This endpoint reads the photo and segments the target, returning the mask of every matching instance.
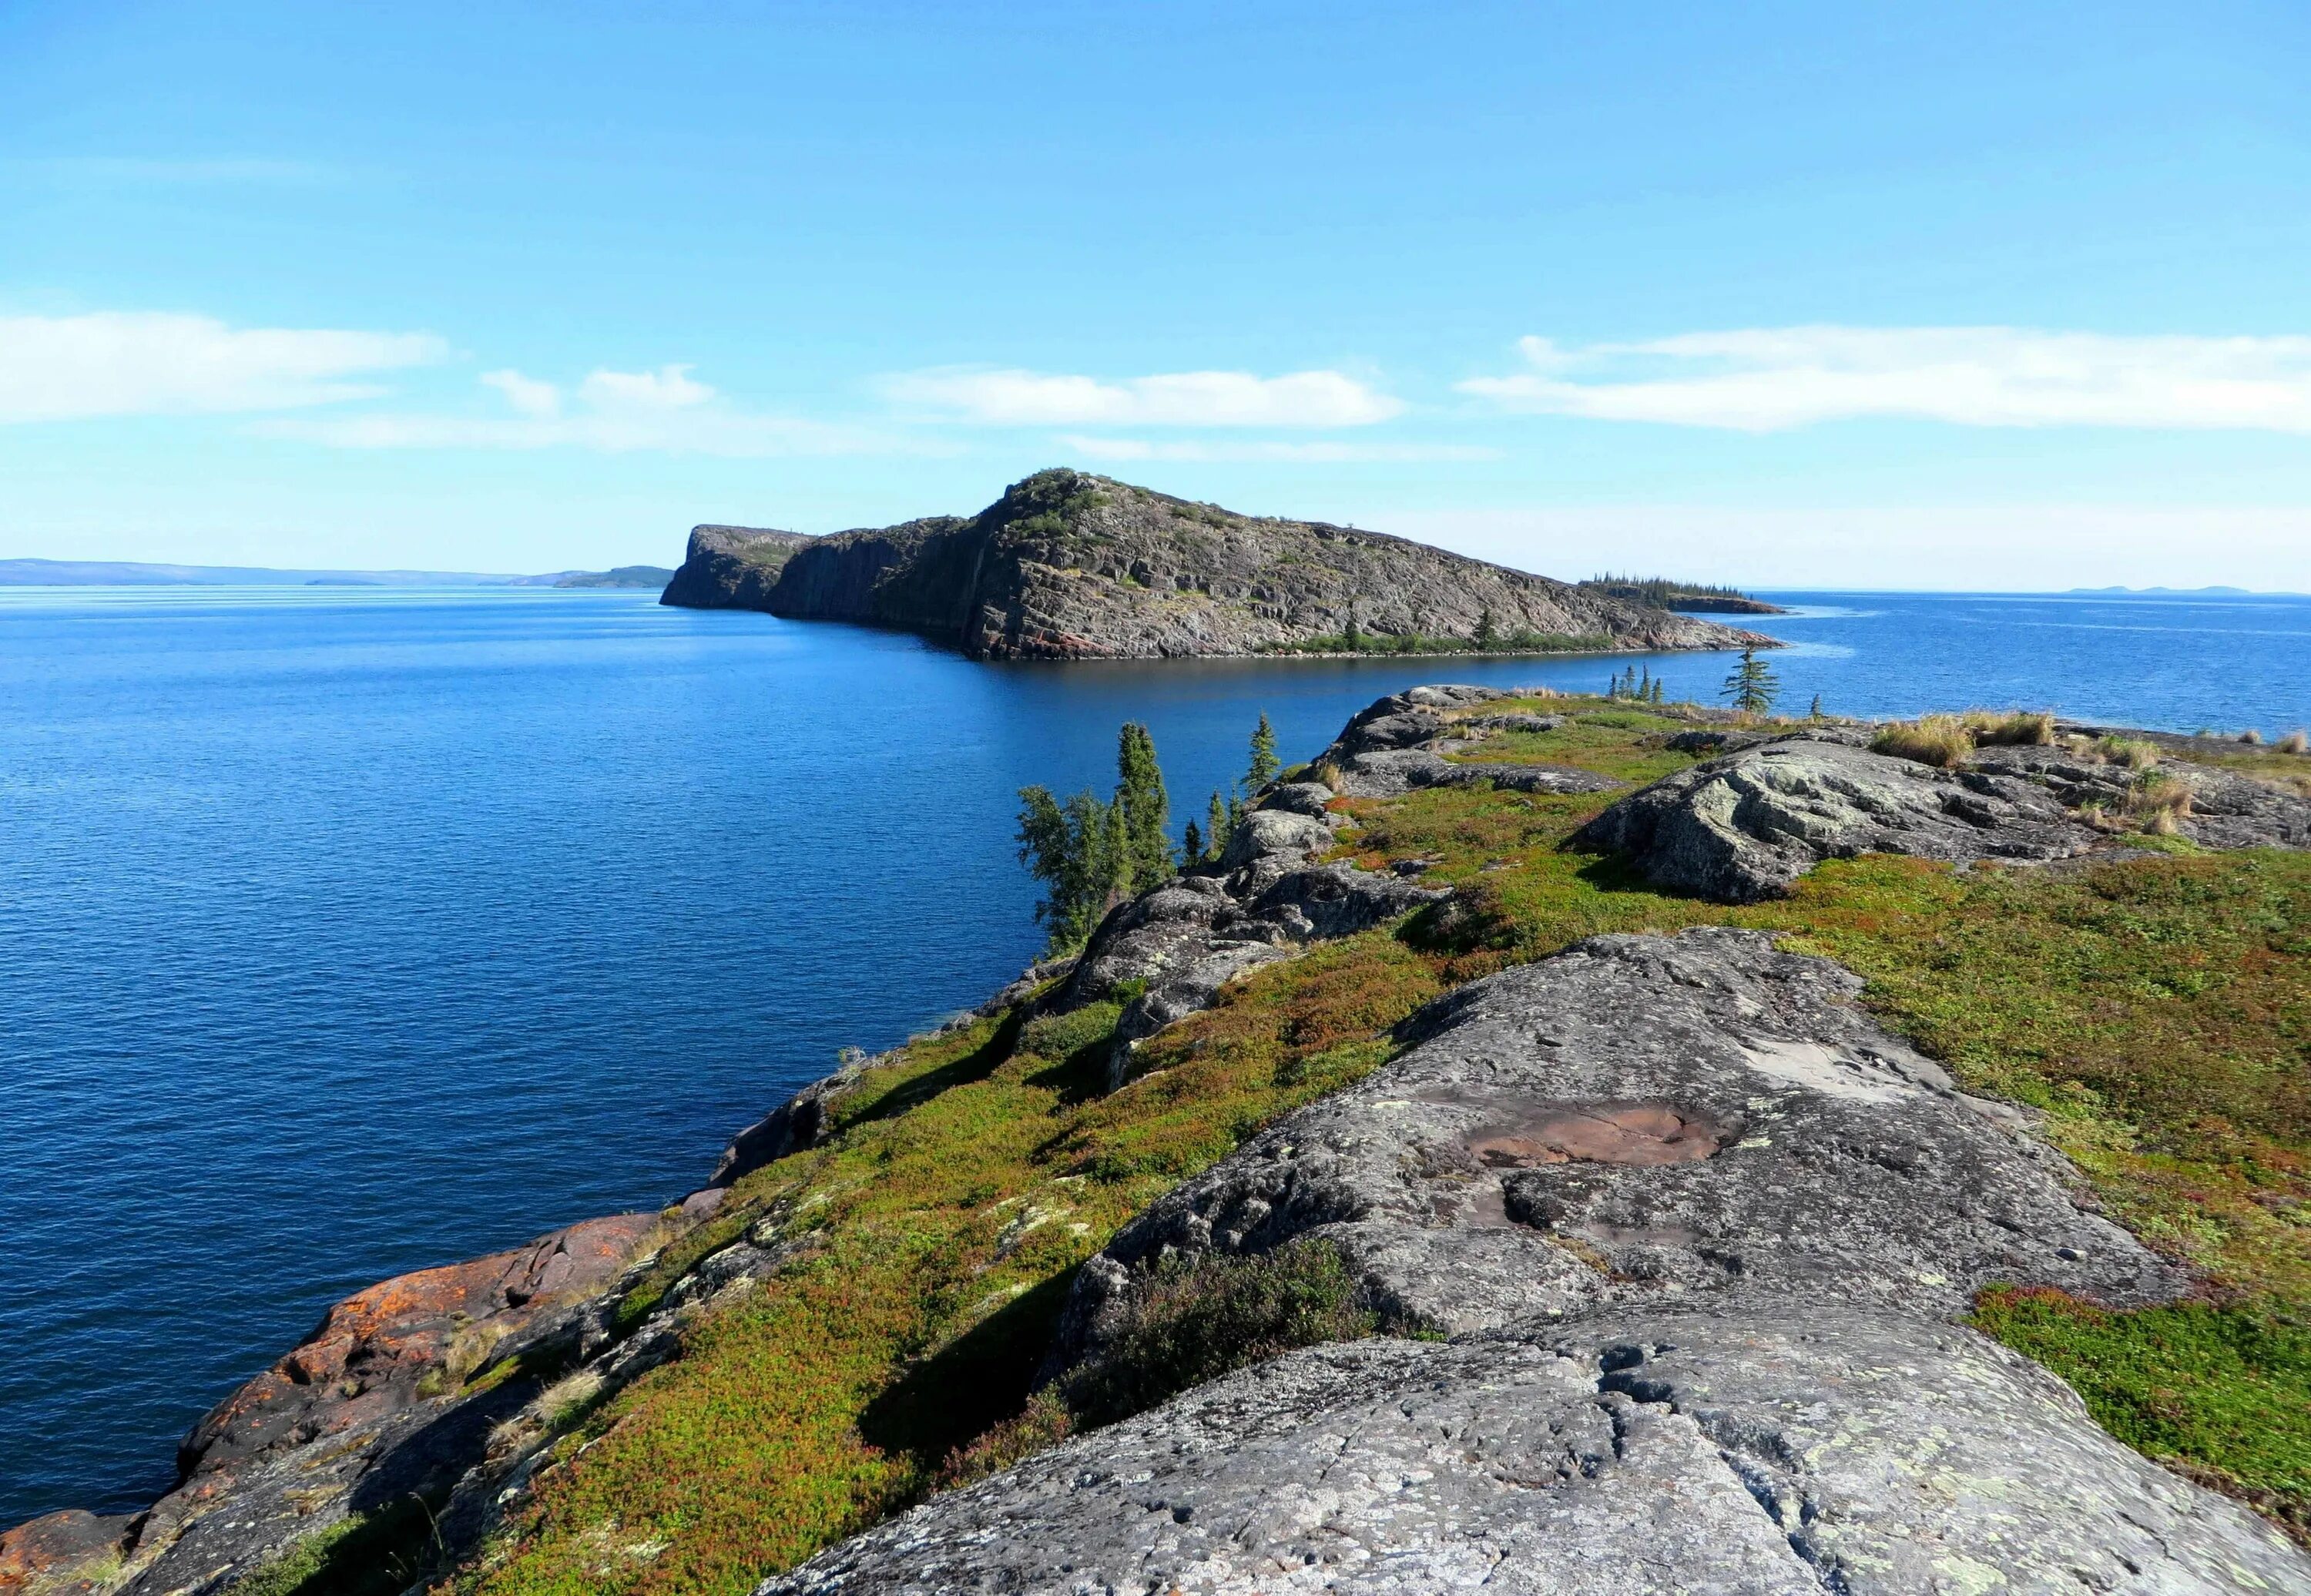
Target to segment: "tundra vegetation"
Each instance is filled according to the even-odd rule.
[[[2065,1376],[2120,1439],[2311,1534],[2311,854],[2202,851],[2181,841],[2063,870],[1947,867],[1886,855],[1826,863],[1783,899],[1739,908],[1651,891],[1621,863],[1562,846],[1614,796],[1514,792],[1482,783],[1333,803],[1352,823],[1337,852],[1371,869],[1424,860],[1424,881],[1458,888],[1452,902],[1260,969],[1141,1045],[1130,1083],[1103,1089],[1119,1001],[1033,1018],[1024,1005],[918,1039],[873,1062],[832,1109],[833,1134],[740,1180],[714,1217],[666,1251],[622,1307],[636,1320],[700,1257],[741,1234],[791,1250],[780,1273],[685,1329],[680,1356],[594,1405],[580,1405],[479,1560],[434,1576],[467,1596],[737,1592],[913,1502],[1252,1358],[1310,1340],[1418,1330],[1382,1321],[1320,1249],[1177,1272],[1125,1337],[1132,1353],[1092,1387],[1033,1387],[1072,1274],[1138,1209],[1290,1110],[1358,1079],[1393,1056],[1396,1024],[1452,986],[1601,933],[1730,924],[1775,930],[1862,973],[1872,1009],[1975,1090],[2026,1104],[2119,1220],[2203,1282],[2193,1301],[2122,1313],[2043,1291],[1984,1293],[1974,1322]],[[1555,729],[1504,731],[1483,743],[1483,761],[1571,765],[1642,783],[1693,763],[1666,743],[1693,720],[1620,700],[1557,697],[1484,706],[1564,717]],[[281,1588],[310,1595],[359,1587],[328,1559]],[[1103,834],[1130,836],[1119,789]],[[1070,807],[1051,799],[1038,824],[1072,826]]]

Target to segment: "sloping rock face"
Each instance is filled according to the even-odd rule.
[[[787,617],[847,621],[919,631],[981,658],[1242,655],[1344,632],[1351,622],[1373,634],[1472,638],[1487,613],[1501,633],[1532,632],[1592,648],[1720,649],[1772,641],[1387,536],[1321,524],[1246,517],[1072,471],[1051,470],[1021,481],[976,517],[942,517],[809,540],[789,557],[775,581],[743,601]],[[666,601],[686,603],[693,589],[678,577]]]
[[[1537,1312],[1568,1314],[1618,1302],[1759,1287],[1938,1314],[1962,1311],[1975,1290],[1994,1281],[2052,1286],[2116,1304],[2171,1299],[2186,1282],[2122,1229],[2080,1206],[2068,1164],[2029,1135],[2018,1112],[1958,1093],[1941,1068],[1879,1027],[1853,1001],[1862,982],[1834,962],[1778,951],[1766,933],[1706,929],[1665,937],[1599,937],[1560,956],[1470,983],[1422,1011],[1408,1026],[1417,1045],[1368,1079],[1283,1120],[1128,1225],[1079,1277],[1061,1334],[1061,1359],[1094,1360],[1155,1264],[1174,1254],[1258,1252],[1306,1236],[1339,1245],[1381,1306],[1454,1333],[1496,1327]]]
[[[1657,886],[1740,903],[1785,894],[1797,878],[1826,859],[1887,851],[1961,864],[1993,859],[2039,862],[2081,854],[2102,840],[2043,785],[1992,769],[1946,771],[1869,751],[1838,737],[1800,734],[1745,746],[1666,778],[1614,805],[1575,835],[1581,846],[1626,852],[1645,879]]]
[[[1451,1343],[1382,1339],[1305,1349],[1234,1375],[924,1505],[759,1587],[758,1596],[1136,1592],[1505,1592],[1743,1596],[2064,1591],[2201,1592],[2311,1589],[2311,1558],[2242,1508],[2152,1465],[2099,1430],[2071,1391],[2031,1362],[1945,1320],[1984,1280],[2047,1281],[2118,1303],[2164,1299],[2182,1278],[2072,1198],[2062,1163],[2029,1138],[2018,1113],[1973,1100],[1852,1006],[1860,981],[1827,961],[1780,953],[1754,932],[1600,938],[1552,961],[1473,983],[1424,1011],[1410,1052],[1363,1085],[1283,1121],[1134,1224],[1081,1276],[1064,1336],[1075,1356],[1100,1356],[1102,1325],[1164,1252],[1257,1252],[1304,1235],[1330,1238],[1362,1275],[1373,1299],[1465,1332]]]
[[[668,606],[704,608],[763,608],[784,565],[796,551],[814,541],[806,535],[773,529],[700,524],[690,534],[685,562],[666,585],[659,602]]]
[[[1787,1303],[1727,1313],[1627,1311],[1455,1345],[1384,1340],[1308,1349],[1247,1371],[917,1509],[759,1587],[759,1596],[1136,1592],[1529,1593],[1532,1596],[1868,1596],[1957,1592],[2231,1592],[2306,1589],[2311,1560],[2239,1507],[2167,1474],[2105,1435],[2068,1388],[2020,1357],[1956,1326],[1852,1308]]]

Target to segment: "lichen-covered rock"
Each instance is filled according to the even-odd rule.
[[[2244,1510],[2144,1461],[2097,1429],[2070,1390],[2025,1359],[1957,1326],[1840,1306],[1752,1303],[1714,1309],[1626,1311],[1454,1345],[1382,1340],[1306,1349],[1236,1374],[924,1505],[760,1586],[757,1596],[945,1596],[964,1592],[1037,1596],[1164,1592],[1423,1596],[1456,1590],[1551,1596],[1920,1596],[1948,1592],[2229,1593],[2311,1589],[2311,1559]]]
[[[774,529],[701,524],[691,532],[685,561],[661,592],[661,605],[699,608],[764,608],[785,563],[796,551],[813,541],[806,535]]]
[[[708,1189],[725,1189],[747,1174],[792,1153],[813,1147],[826,1134],[833,1106],[854,1087],[872,1060],[853,1052],[834,1073],[807,1084],[771,1113],[740,1132],[728,1144],[709,1181]]]
[[[1870,751],[1833,737],[1801,733],[1748,746],[1668,777],[1615,804],[1575,834],[1580,845],[1626,853],[1645,879],[1658,886],[1739,903],[1784,894],[1798,877],[1827,859],[1887,851],[1961,864],[1990,859],[2040,861],[2073,857],[2101,840],[2043,785],[1991,770],[1947,771]]]
[[[2172,758],[2140,772],[2099,757],[2096,752],[2053,745],[1992,747],[1977,751],[1968,763],[1973,770],[2021,778],[2045,787],[2067,807],[2095,804],[2114,814],[2123,814],[2143,780],[2183,781],[2190,789],[2190,805],[2175,816],[2177,833],[2208,847],[2225,848],[2274,847],[2294,849],[2311,847],[2311,799],[2299,791],[2219,768]]]
[[[2029,1135],[2019,1112],[1959,1094],[1940,1068],[1886,1032],[1853,1003],[1861,981],[1831,961],[1778,951],[1766,934],[1705,928],[1675,937],[1598,937],[1559,956],[1472,982],[1433,1004],[1407,1025],[1410,1051],[1363,1082],[1287,1117],[1153,1205],[1082,1271],[1067,1312],[1057,1366],[1099,1358],[1152,1268],[1171,1254],[1258,1252],[1307,1236],[1338,1244],[1378,1305],[1452,1332],[1497,1326],[1537,1312],[1576,1313],[1606,1303],[1762,1287],[1938,1314],[1957,1312],[1986,1283],[2045,1284],[2120,1304],[2168,1300],[2185,1280],[2119,1227],[2081,1206],[2069,1165]]]
[[[1345,528],[1238,515],[1074,471],[1050,470],[1023,480],[976,517],[940,517],[805,541],[789,553],[772,581],[739,597],[713,551],[699,560],[708,577],[693,584],[687,562],[667,601],[685,604],[693,589],[793,618],[840,620],[919,630],[978,658],[1164,657],[1252,653],[1341,633],[1353,624],[1372,633],[1472,638],[1487,612],[1503,632],[1530,632],[1600,648],[1721,649],[1771,640],[1391,536]]]

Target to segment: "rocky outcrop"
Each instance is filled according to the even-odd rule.
[[[1853,1003],[1861,981],[1830,961],[1777,951],[1766,934],[1712,929],[1664,937],[1599,937],[1560,956],[1469,983],[1408,1022],[1409,1051],[1370,1078],[1274,1125],[1128,1225],[1078,1278],[1061,1338],[1059,1365],[1098,1358],[1112,1328],[1126,1321],[1147,1273],[1167,1257],[1264,1252],[1305,1237],[1332,1242],[1359,1272],[1375,1305],[1452,1333],[1497,1327],[1537,1312],[1570,1315],[1609,1304],[1757,1287],[1938,1314],[1957,1312],[1986,1283],[2047,1284],[2113,1304],[2170,1299],[2185,1280],[2121,1229],[2083,1206],[2068,1164],[2029,1135],[2019,1112],[1958,1093],[1941,1068],[1881,1029]]]
[[[2234,1592],[2307,1589],[2311,1560],[2250,1513],[2152,1465],[2103,1434],[2068,1388],[2023,1358],[1955,1325],[1802,1299],[1728,1310],[1632,1309],[1451,1345],[1384,1339],[1304,1350],[1222,1380],[1150,1413],[1071,1442],[973,1487],[942,1496],[760,1587],[757,1596],[946,1596],[962,1592],[1044,1596],[1124,1592],[1417,1596],[1476,1590],[1546,1596],[1913,1596],[1952,1591]]]
[[[1488,783],[1502,790],[1579,794],[1611,790],[1622,783],[1584,769],[1529,763],[1488,763],[1465,758],[1466,751],[1488,736],[1505,731],[1531,732],[1559,729],[1565,718],[1528,713],[1487,716],[1461,713],[1450,719],[1444,711],[1462,711],[1512,694],[1475,685],[1424,685],[1381,699],[1352,719],[1340,736],[1314,761],[1314,767],[1328,772],[1343,797],[1394,798],[1418,788]]]
[[[1449,893],[1345,865],[1312,862],[1335,842],[1328,788],[1310,783],[1271,787],[1234,830],[1217,865],[1197,869],[1110,911],[1049,1006],[1064,1010],[1129,992],[1108,1065],[1111,1086],[1129,1078],[1132,1047],[1180,1018],[1212,1006],[1229,981],[1319,941],[1354,934],[1450,896]]]
[[[1496,636],[1527,635],[1546,649],[1722,649],[1772,640],[1376,533],[1322,524],[1243,516],[1098,477],[1057,469],[1024,479],[978,516],[934,518],[798,542],[772,581],[744,585],[728,573],[737,553],[693,533],[692,558],[667,589],[666,602],[738,604],[792,618],[837,620],[913,630],[983,658],[1248,655],[1356,631],[1376,635],[1473,640],[1488,616]]]
[[[2038,862],[2081,854],[2102,840],[2048,790],[2019,776],[1986,770],[1946,771],[1852,746],[1860,734],[1802,733],[1751,744],[1666,778],[1610,807],[1574,837],[1581,846],[1626,852],[1643,877],[1656,886],[1740,903],[1778,895],[1823,859],[1891,851],[1963,865],[1989,859]]]
[[[541,1371],[571,1365],[601,1334],[591,1310],[665,1229],[660,1216],[634,1214],[587,1221],[551,1233],[523,1248],[391,1278],[340,1301],[292,1351],[234,1392],[192,1428],[179,1446],[180,1485],[145,1513],[107,1519],[70,1512],[39,1519],[0,1537],[0,1588],[104,1588],[135,1596],[220,1592],[298,1541],[354,1515],[404,1509],[413,1497],[438,1500],[482,1457],[493,1428],[538,1395]],[[478,1369],[522,1355],[537,1367],[469,1393],[464,1384]]]
[[[663,605],[699,608],[764,608],[783,568],[794,553],[813,541],[808,536],[781,530],[701,524],[691,531],[684,563],[665,584],[660,601]]]
[[[2177,759],[2164,759],[2150,771],[2139,772],[2100,757],[2091,748],[2083,750],[2058,745],[1993,747],[1978,750],[1968,764],[1975,771],[2019,778],[2043,787],[2072,809],[2093,804],[2114,815],[2123,814],[2145,778],[2180,781],[2189,787],[2189,803],[2173,817],[2177,833],[2208,847],[2228,849],[2265,847],[2311,848],[2311,799],[2299,791],[2223,769]]]

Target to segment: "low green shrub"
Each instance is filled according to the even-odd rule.
[[[2135,771],[2147,771],[2159,762],[2160,751],[2157,745],[2146,740],[2113,736],[2103,738],[2096,746],[2096,751],[2106,762]]]
[[[1189,1389],[1300,1347],[1371,1337],[1382,1329],[1381,1317],[1362,1301],[1359,1283],[1336,1248],[1325,1242],[1295,1242],[1265,1253],[1166,1260],[1140,1286],[1126,1326],[1098,1361],[1066,1382],[1064,1397],[1077,1423],[1086,1427],[1109,1424],[1148,1409]]]

